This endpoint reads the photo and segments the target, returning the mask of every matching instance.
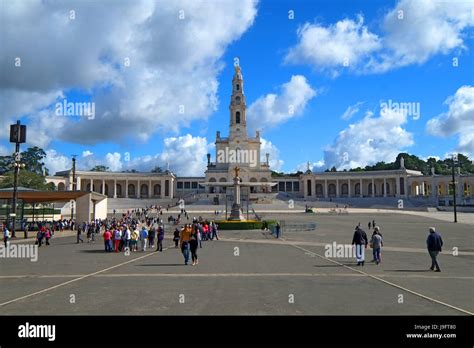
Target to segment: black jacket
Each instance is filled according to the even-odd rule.
[[[366,232],[361,229],[356,229],[354,232],[352,243],[352,244],[361,245],[366,245],[368,244],[368,240]]]

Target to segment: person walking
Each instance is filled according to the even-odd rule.
[[[131,236],[131,251],[136,251],[138,250],[138,246],[139,234],[140,234],[138,229],[136,228],[132,231]]]
[[[218,235],[217,226],[215,222],[213,220],[211,223],[211,233],[212,231],[211,239],[212,241],[215,237],[216,240],[219,240]]]
[[[121,230],[118,228],[116,228],[114,232],[114,237],[115,251],[116,253],[119,252],[121,240],[122,234]]]
[[[45,235],[45,245],[48,246],[50,245],[49,241],[51,237],[51,232],[49,228],[47,230],[46,228]]]
[[[198,244],[198,240],[197,233],[195,232],[191,234],[191,237],[189,243],[191,253],[192,261],[193,261],[192,265],[194,266],[198,264],[198,258],[197,254]]]
[[[110,242],[112,237],[112,235],[108,228],[103,234],[104,242],[105,251],[108,252],[112,251]]]
[[[140,233],[141,247],[141,251],[146,251],[147,242],[148,236],[148,232],[145,227],[144,225]]]
[[[278,221],[275,228],[276,236],[276,238],[279,238],[280,237],[280,233],[281,227]]]
[[[8,242],[10,238],[10,233],[6,225],[5,224],[3,232],[4,244],[5,248],[7,248],[9,242]]]
[[[372,225],[371,224],[370,220],[368,224],[368,229],[370,230]]]
[[[373,250],[373,258],[374,262],[378,265],[381,261],[381,249],[383,245],[383,240],[381,234],[379,233],[379,229],[377,225],[374,229],[374,232],[371,238],[370,243],[371,246]]]
[[[437,259],[438,254],[442,251],[443,242],[440,234],[436,232],[435,227],[430,227],[429,230],[429,234],[426,242],[427,244],[427,248],[432,261],[432,266],[431,264],[430,270],[437,272],[441,272]]]
[[[360,265],[364,266],[365,258],[365,250],[367,247],[368,241],[366,232],[361,229],[357,226],[353,236],[352,245],[355,245],[356,253],[357,266],[361,266]]]
[[[181,231],[180,236],[180,245],[182,253],[184,257],[185,265],[188,265],[189,259],[189,255],[190,247],[189,242],[191,238],[192,229],[190,225],[185,225]]]
[[[154,225],[153,225],[149,232],[148,241],[149,239],[149,248],[152,249],[154,248],[154,242],[157,232],[156,224]]]
[[[124,239],[123,237],[124,243],[124,247],[123,245],[124,250],[130,250],[131,232],[129,227],[127,226],[124,232]]]
[[[163,250],[163,243],[165,230],[164,232],[164,227],[163,225],[159,225],[158,230],[157,243],[157,247],[156,252],[160,251],[161,253]]]
[[[178,248],[178,244],[180,240],[180,232],[178,228],[176,228],[173,234],[173,240],[175,244],[175,248]]]
[[[82,231],[82,227],[80,226],[78,226],[77,233],[77,240],[76,244],[79,244],[81,242],[83,243],[84,242],[81,236]]]

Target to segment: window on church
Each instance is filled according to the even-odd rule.
[[[240,124],[240,113],[238,110],[236,113],[236,123],[239,124]]]
[[[236,84],[236,89],[238,92],[240,88],[239,84]]]
[[[239,96],[238,95],[235,99],[237,105],[240,105],[241,101],[241,97]]]

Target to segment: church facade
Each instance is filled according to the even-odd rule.
[[[215,161],[211,163],[211,156],[208,154],[207,170],[205,172],[205,179],[207,183],[220,182],[232,182],[234,169],[236,167],[240,168],[240,173],[239,175],[243,182],[263,183],[267,183],[271,182],[271,172],[269,164],[269,154],[265,154],[265,161],[261,162],[261,143],[259,130],[254,137],[249,137],[247,129],[246,106],[246,100],[244,92],[244,81],[240,67],[236,65],[232,83],[232,91],[229,108],[229,133],[228,137],[221,137],[219,130],[216,135],[215,146],[216,150]],[[205,191],[209,193],[218,193],[224,191],[223,187],[209,185]],[[252,188],[255,192],[258,191],[264,193],[269,189],[263,186],[258,188]]]
[[[216,134],[215,144],[216,152],[214,158],[211,162],[211,154],[207,154],[207,167],[203,176],[189,177],[179,177],[168,170],[162,173],[144,173],[76,171],[76,190],[91,191],[101,193],[111,198],[161,199],[170,200],[199,195],[221,197],[225,194],[225,187],[214,183],[228,183],[233,181],[235,167],[239,168],[239,176],[242,182],[259,183],[274,183],[272,187],[266,184],[250,186],[249,199],[258,200],[258,197],[275,197],[279,192],[289,197],[300,198],[309,201],[314,200],[351,199],[381,199],[390,202],[395,198],[416,199],[431,205],[440,206],[451,204],[453,185],[451,176],[439,175],[433,172],[429,175],[424,175],[420,172],[406,169],[402,161],[399,169],[379,171],[339,172],[324,172],[316,173],[309,170],[298,176],[293,175],[273,176],[269,163],[269,154],[262,155],[260,134],[257,130],[254,136],[249,136],[247,128],[246,101],[244,90],[244,81],[241,69],[237,65],[232,81],[232,91],[229,107],[229,134],[224,138],[218,130]],[[474,205],[474,175],[463,175],[457,173],[455,183],[458,204]],[[53,182],[59,190],[72,190],[73,176],[71,169],[46,178],[48,182]]]

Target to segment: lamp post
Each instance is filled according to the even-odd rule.
[[[10,142],[15,144],[15,150],[13,167],[14,171],[14,181],[12,203],[12,211],[9,215],[13,218],[12,231],[12,238],[16,237],[15,231],[16,213],[17,197],[18,175],[20,169],[25,167],[25,163],[20,163],[21,159],[20,148],[20,144],[26,142],[26,126],[21,124],[21,123],[18,119],[17,123],[10,126]]]
[[[457,217],[456,190],[455,172],[455,168],[458,157],[457,154],[453,154],[452,157],[452,175],[453,195],[453,199],[454,223],[457,223]]]
[[[76,191],[77,190],[76,179],[76,156],[78,155],[72,155],[72,191]],[[71,201],[71,224],[74,216],[74,205],[75,201]]]

